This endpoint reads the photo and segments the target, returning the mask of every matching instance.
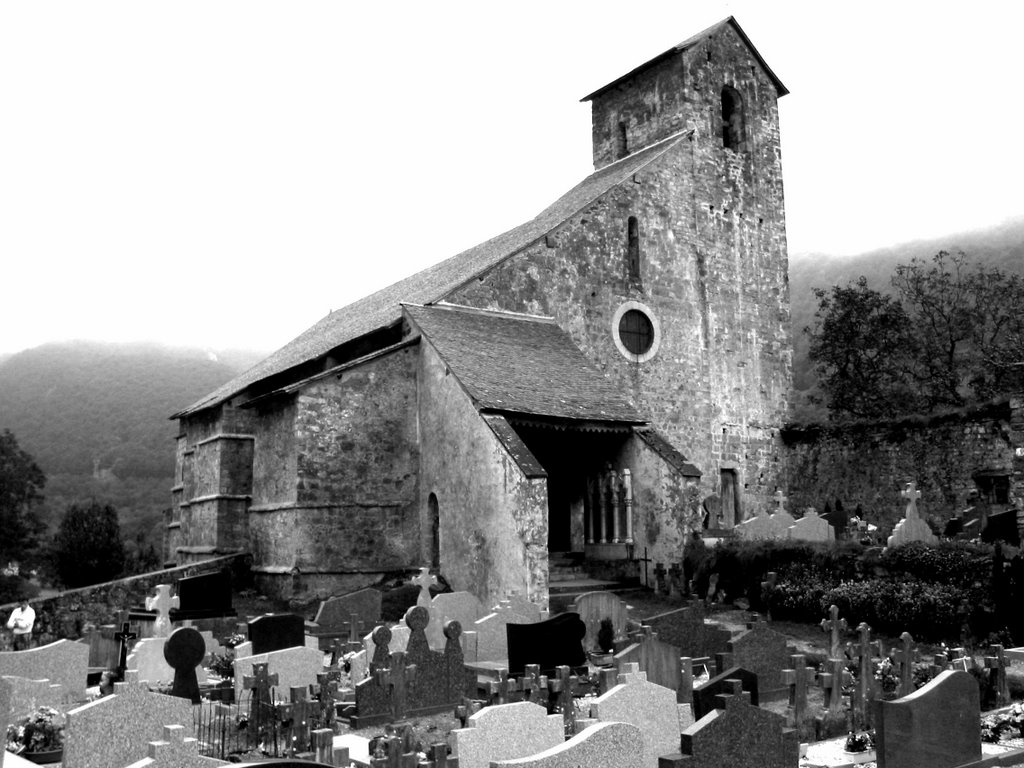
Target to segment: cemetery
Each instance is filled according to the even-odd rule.
[[[814,540],[793,538],[802,518],[760,516],[689,563],[655,564],[652,589],[583,592],[555,613],[514,593],[490,606],[471,593],[454,591],[426,567],[386,584],[329,596],[304,610],[246,615],[225,572],[191,573],[110,615],[111,627],[41,642],[28,650],[0,652],[0,714],[8,728],[4,767],[48,760],[68,768],[213,765],[287,758],[315,765],[430,768],[487,766],[793,766],[837,768],[870,762],[885,767],[1024,765],[1024,650],[1015,623],[1017,556],[1012,546],[939,540],[917,513],[918,495],[906,489],[907,512],[884,548],[860,544],[845,531],[820,533],[820,518],[812,516]]]

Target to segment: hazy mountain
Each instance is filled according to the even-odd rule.
[[[1024,273],[1024,218],[1018,218],[988,229],[966,232],[933,239],[910,242],[853,256],[832,256],[820,253],[790,255],[790,287],[794,349],[794,385],[798,391],[811,389],[815,384],[815,378],[808,352],[809,343],[803,328],[813,325],[817,301],[812,293],[814,288],[829,288],[834,285],[845,285],[864,275],[870,287],[885,292],[892,290],[890,280],[897,265],[909,263],[912,258],[928,260],[941,250],[952,251],[962,250],[973,263],[980,263],[1009,272]]]
[[[150,527],[161,509],[169,504],[173,473],[176,426],[167,417],[227,381],[264,355],[254,352],[212,353],[204,350],[168,348],[147,344],[106,344],[91,342],[69,342],[43,345],[0,359],[0,429],[10,429],[48,476],[46,516],[51,524],[58,519],[67,503],[92,498],[117,506],[127,533]]]

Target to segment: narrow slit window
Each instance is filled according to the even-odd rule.
[[[721,96],[722,131],[723,147],[737,151],[741,150],[744,139],[744,123],[742,97],[736,89],[729,86],[723,86]]]
[[[627,133],[627,127],[625,122],[619,122],[617,128],[617,160],[627,156],[629,153]]]
[[[627,224],[627,261],[628,279],[631,284],[637,285],[641,284],[640,250],[638,219],[634,216],[629,216]]]

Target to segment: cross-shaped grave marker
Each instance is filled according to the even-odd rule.
[[[1009,703],[1009,693],[1006,675],[1006,659],[1003,646],[999,644],[992,645],[993,655],[983,657],[985,668],[991,670],[990,677],[995,693],[997,707],[1003,707]]]
[[[870,638],[871,628],[867,623],[861,622],[857,628],[859,637],[858,643],[853,650],[853,657],[858,660],[858,669],[852,704],[854,723],[855,728],[868,728],[872,718],[873,704],[876,694],[873,659],[873,644]]]
[[[663,594],[665,591],[665,578],[667,574],[666,569],[663,562],[657,562],[653,572],[655,576],[655,594]]]
[[[841,654],[841,631],[847,630],[847,621],[844,619],[839,619],[839,608],[835,605],[831,605],[829,611],[829,618],[822,620],[820,624],[824,632],[830,632],[830,638],[829,659],[839,658]]]
[[[377,684],[387,688],[391,706],[391,712],[394,719],[399,720],[404,717],[407,709],[407,700],[409,684],[416,678],[416,665],[405,665],[406,652],[398,651],[390,655],[389,667],[376,670],[373,674]]]
[[[902,647],[894,652],[895,657],[900,669],[900,685],[899,692],[900,698],[914,692],[912,663],[917,659],[917,651],[914,647],[913,637],[907,632],[903,632],[900,637]]]
[[[556,668],[557,679],[549,680],[549,691],[557,695],[557,702],[562,711],[566,732],[569,736],[575,734],[575,706],[574,695],[577,691],[579,681],[577,677],[571,674],[570,666],[562,665]]]
[[[316,705],[308,699],[306,687],[293,685],[290,689],[290,702],[292,718],[290,745],[291,753],[308,751],[311,747],[311,729],[310,722],[312,713]]]
[[[155,610],[157,614],[154,627],[154,637],[163,638],[170,637],[172,626],[169,616],[170,609],[176,609],[180,607],[180,599],[176,596],[170,597],[171,585],[162,584],[155,587],[156,595],[145,599],[145,606],[147,610]]]
[[[911,481],[907,483],[905,489],[900,492],[901,497],[907,500],[907,504],[905,516],[908,520],[913,518],[918,517],[917,502],[922,496],[921,491],[917,489],[916,482]]]
[[[819,684],[825,694],[825,707],[834,717],[842,708],[842,688],[851,682],[851,675],[846,668],[844,659],[829,658],[825,663],[823,668],[827,671],[820,675]]]
[[[131,631],[130,623],[126,621],[122,623],[120,632],[115,633],[114,637],[119,643],[118,677],[124,680],[127,663],[127,658],[130,648],[129,643],[137,638],[138,634]]]
[[[498,681],[487,681],[487,691],[491,698],[490,704],[504,704],[512,701],[511,695],[517,692],[518,687],[515,679],[509,679],[508,673],[508,669],[499,669],[497,673],[498,677]]]
[[[684,592],[682,583],[683,577],[683,570],[681,564],[675,563],[669,567],[668,571],[669,595],[672,597],[682,597]]]
[[[536,703],[547,702],[548,679],[546,675],[540,675],[540,667],[536,664],[527,664],[524,668],[524,674],[519,682],[519,686],[523,693],[524,700],[530,701]]]
[[[364,622],[358,613],[351,613],[348,625],[348,638],[345,649],[346,652],[357,652],[363,648],[363,637],[365,633]]]
[[[339,682],[326,673],[318,673],[317,678],[317,683],[310,686],[311,690],[317,698],[320,716],[319,720],[321,727],[331,728],[336,718],[336,698],[339,688]]]
[[[798,727],[802,721],[807,708],[807,695],[808,687],[815,681],[816,670],[806,666],[806,657],[802,654],[795,654],[790,657],[791,661],[791,668],[782,670],[783,681],[789,688],[789,703],[792,713],[794,725]]]
[[[439,585],[436,576],[432,575],[429,568],[421,567],[418,575],[410,580],[410,584],[418,586],[420,591],[417,597],[417,605],[430,609],[429,608],[432,599],[429,591],[429,587]]]
[[[775,513],[782,513],[786,512],[785,505],[788,499],[781,489],[777,489],[774,495],[775,509]]]
[[[264,716],[266,708],[273,706],[272,687],[279,684],[279,678],[277,673],[269,674],[269,666],[267,662],[253,664],[251,675],[244,675],[242,683],[244,689],[252,691],[250,711],[254,722],[258,723],[267,720]]]

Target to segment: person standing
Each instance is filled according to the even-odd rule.
[[[11,629],[13,634],[13,647],[14,651],[27,650],[30,646],[35,617],[35,612],[24,597],[20,602],[18,607],[12,611],[7,623],[7,628]]]

